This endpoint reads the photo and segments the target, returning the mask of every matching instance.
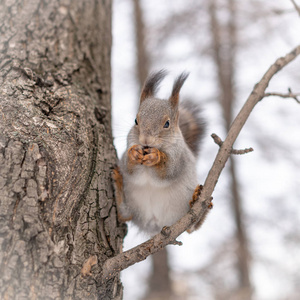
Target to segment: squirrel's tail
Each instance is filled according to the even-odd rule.
[[[205,125],[204,121],[200,116],[201,111],[200,107],[196,104],[190,101],[184,101],[180,102],[179,111],[179,126],[180,128],[186,143],[189,147],[195,156],[197,156],[199,151],[200,143],[205,131]]]

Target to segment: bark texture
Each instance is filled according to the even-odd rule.
[[[118,274],[106,281],[101,278],[102,265],[105,260],[121,252],[124,229],[117,221],[110,176],[111,168],[116,164],[116,155],[112,143],[110,105],[111,1],[31,0],[27,1],[0,1],[0,32],[1,36],[0,51],[0,299],[122,299],[122,288]]]

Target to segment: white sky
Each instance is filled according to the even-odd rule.
[[[236,157],[246,216],[246,226],[249,232],[253,265],[251,275],[256,291],[256,300],[282,300],[296,284],[293,280],[297,277],[300,282],[300,250],[298,251],[300,239],[300,181],[299,177],[300,157],[300,106],[292,99],[264,98],[254,110],[236,143],[236,148],[253,147],[255,151],[250,154]],[[268,21],[259,19],[252,23],[248,20],[239,21],[245,25],[239,34],[240,38],[246,45],[239,53],[237,60],[237,81],[238,101],[236,110],[240,109],[255,84],[275,59],[287,53],[300,42],[300,20],[288,0],[277,0],[275,5],[291,11],[286,17],[280,18],[275,16]],[[135,52],[133,38],[133,19],[131,1],[117,0],[114,2],[113,31],[113,51],[112,55],[113,77],[113,129],[116,147],[119,155],[125,150],[127,133],[134,122],[136,111],[136,103],[139,92],[135,78]],[[166,68],[171,70],[171,75],[160,92],[162,96],[168,92],[172,78],[183,70],[190,70],[191,74],[182,91],[182,97],[197,96],[204,105],[204,114],[208,121],[208,132],[204,142],[198,166],[199,182],[203,182],[218,149],[209,136],[214,132],[225,138],[220,110],[214,99],[216,91],[214,72],[211,62],[205,58],[201,61],[193,56],[186,58],[187,49],[192,48],[189,39],[174,40],[162,48],[171,56],[167,63],[156,62],[155,69]],[[225,169],[214,192],[214,207],[201,230],[191,235],[183,234],[180,240],[184,242],[182,247],[169,246],[172,269],[179,273],[189,271],[190,285],[195,293],[194,300],[204,290],[207,298],[201,297],[201,300],[213,299],[208,286],[192,274],[205,265],[213,257],[214,251],[233,235],[234,225],[229,200],[226,196],[228,182]],[[150,267],[148,260],[121,272],[124,285],[124,300],[139,300],[144,291]],[[293,88],[293,92],[300,92],[299,75],[300,64],[299,59],[283,71],[272,81],[268,90],[285,93],[288,87]],[[147,13],[146,17],[148,24],[158,24],[165,17],[166,7],[171,7],[169,13],[183,9],[187,1],[178,0],[172,2],[155,0],[147,3]],[[125,240],[125,250],[134,246],[146,239],[133,226],[129,226],[129,233]],[[297,234],[297,240],[293,243],[285,236],[291,233]],[[229,286],[235,276],[228,274]],[[269,1],[269,8],[275,7],[274,1]],[[260,1],[248,1],[248,7]],[[270,31],[264,32],[266,23]]]

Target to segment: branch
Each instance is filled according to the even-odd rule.
[[[238,155],[245,154],[251,152],[253,152],[254,151],[252,147],[251,148],[241,149],[242,150],[231,149],[231,152],[229,153]],[[213,133],[211,136],[216,144],[220,146],[221,147],[223,143],[223,142],[219,136]]]
[[[272,92],[274,93],[266,93],[265,92],[264,97],[275,96],[281,97],[284,98],[291,98],[295,100],[296,102],[300,104],[300,100],[298,98],[300,95],[299,93],[292,93],[291,89],[288,89],[288,93],[286,94],[278,93]]]
[[[173,225],[169,227],[164,227],[162,232],[145,242],[129,250],[119,254],[114,257],[110,258],[104,262],[102,272],[102,278],[106,280],[122,270],[132,265],[145,259],[150,255],[157,252],[161,249],[169,244],[174,244],[174,242],[179,235],[188,229],[194,224],[201,223],[210,209],[211,196],[213,192],[219,177],[224,167],[227,160],[231,153],[233,144],[255,105],[265,96],[265,91],[272,77],[279,71],[297,57],[300,53],[300,45],[285,56],[278,59],[275,62],[267,71],[259,82],[255,86],[241,110],[233,122],[226,138],[219,150],[212,167],[209,172],[200,195],[198,199],[187,214]]]
[[[296,3],[294,0],[291,0],[291,1],[293,4],[299,15],[300,17],[300,8]]]

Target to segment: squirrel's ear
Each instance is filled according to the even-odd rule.
[[[183,72],[177,77],[173,85],[172,93],[169,99],[170,102],[173,108],[175,108],[177,105],[178,107],[179,99],[179,93],[185,81],[189,75],[189,73]]]
[[[157,89],[160,83],[167,74],[167,71],[163,69],[159,71],[151,74],[150,75],[146,80],[141,93],[140,100],[140,104],[147,98],[153,96]]]

